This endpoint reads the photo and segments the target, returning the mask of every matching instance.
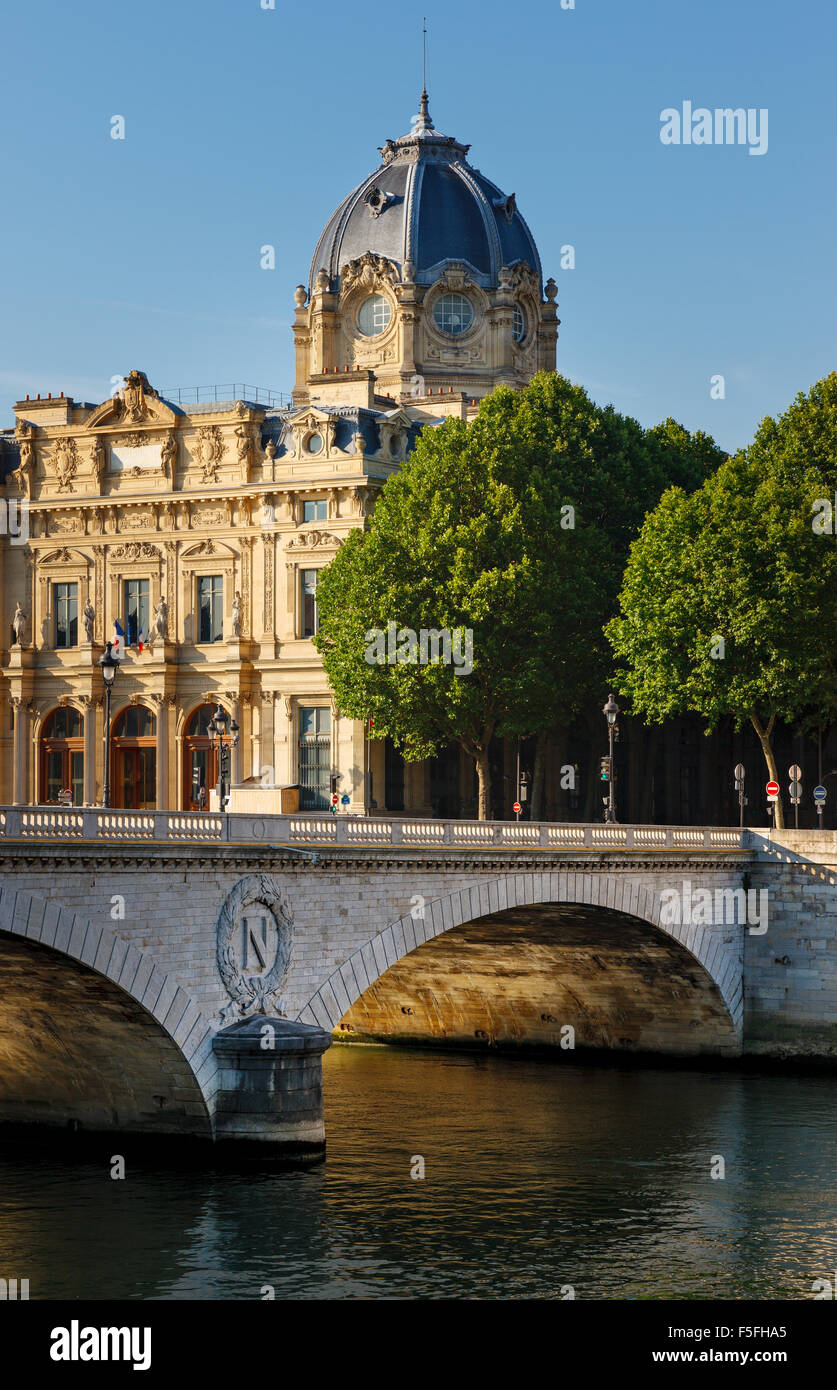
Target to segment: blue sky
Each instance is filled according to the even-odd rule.
[[[111,378],[138,366],[158,388],[238,381],[289,392],[293,384],[291,325],[294,286],[306,278],[317,234],[342,197],[378,164],[377,145],[408,130],[421,86],[421,15],[428,6],[430,109],[438,128],[472,145],[470,160],[516,199],[538,242],[545,272],[559,282],[559,370],[646,425],[670,415],[711,433],[729,450],[746,443],[764,414],[773,414],[837,364],[837,195],[833,66],[837,23],[834,0],[579,0],[567,11],[555,0],[521,0],[516,6],[465,0],[376,8],[321,0],[317,6],[247,0],[144,0],[143,5],[16,1],[5,11],[1,162],[4,196],[0,240],[0,427],[12,424],[11,403],[26,393],[64,392],[95,402],[110,394]],[[660,112],[689,100],[696,106],[768,108],[769,148],[760,158],[740,146],[662,146]],[[276,245],[276,270],[260,269],[259,249]],[[560,247],[575,246],[576,269],[560,270]],[[710,378],[725,377],[726,399],[710,399]],[[126,139],[109,138],[113,115],[125,117]]]

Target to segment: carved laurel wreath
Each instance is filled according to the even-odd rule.
[[[266,874],[246,876],[235,884],[222,905],[216,928],[216,958],[219,974],[232,1002],[221,1011],[224,1025],[238,1018],[259,1013],[285,1017],[280,993],[287,973],[294,930],[293,916],[287,900],[273,877]],[[233,941],[242,908],[260,903],[273,914],[278,926],[278,939],[276,957],[269,971],[262,977],[244,978],[233,953]]]

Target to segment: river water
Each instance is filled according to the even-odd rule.
[[[320,1166],[271,1174],[234,1174],[161,1168],[132,1158],[129,1141],[103,1146],[101,1161],[35,1156],[7,1146],[0,1153],[0,1277],[29,1278],[30,1298],[259,1299],[272,1289],[276,1298],[563,1298],[573,1289],[577,1299],[811,1299],[814,1279],[837,1276],[837,1077],[701,1071],[637,1070],[562,1065],[560,1060],[334,1046],[324,1060],[329,1158]],[[123,1181],[110,1178],[110,1155],[124,1153],[128,1173]]]

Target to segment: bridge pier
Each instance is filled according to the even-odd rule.
[[[325,1133],[322,1093],[322,1055],[332,1043],[331,1034],[322,1028],[265,1015],[253,1015],[228,1027],[213,1037],[212,1045],[218,1064],[218,1085],[214,1123],[216,1152],[236,1160],[317,1160],[325,1156]]]

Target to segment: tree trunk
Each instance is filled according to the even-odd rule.
[[[770,779],[778,782],[778,774],[774,751],[771,742],[771,738],[775,722],[775,715],[771,715],[767,725],[763,727],[756,714],[751,714],[751,721],[760,743]],[[780,792],[779,797],[775,803],[775,825],[777,829],[784,829],[784,822],[783,805]]]
[[[532,821],[540,821],[543,817],[543,810],[546,764],[545,746],[547,738],[546,734],[542,732],[537,737],[536,749],[532,777],[531,816]]]
[[[489,752],[488,746],[480,749],[474,754],[478,779],[478,820],[484,821],[489,819],[490,807],[490,794],[491,790]]]

